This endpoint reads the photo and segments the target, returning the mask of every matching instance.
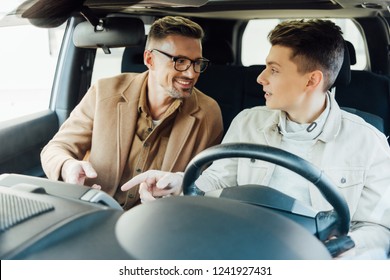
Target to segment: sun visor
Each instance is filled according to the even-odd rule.
[[[26,0],[21,3],[18,7],[16,11],[17,14],[21,14],[22,18],[26,18],[34,25],[38,27],[45,28],[54,28],[59,26],[65,22],[70,17],[73,12],[77,12],[82,9],[84,0],[58,0],[54,1],[50,0]]]
[[[88,21],[82,22],[77,25],[74,31],[73,38],[74,46],[82,48],[102,48],[104,51],[109,53],[109,48],[136,46],[143,44],[145,39],[145,29],[143,21],[137,18],[123,17],[109,17],[99,20],[99,24],[95,26]]]

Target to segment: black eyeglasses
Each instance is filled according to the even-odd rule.
[[[151,49],[150,52],[156,51],[170,58],[174,63],[174,69],[180,72],[182,72],[188,70],[191,65],[193,64],[193,68],[196,73],[200,73],[204,72],[207,68],[210,61],[209,60],[205,58],[201,58],[194,60],[192,60],[186,57],[180,56],[173,56],[157,49]]]

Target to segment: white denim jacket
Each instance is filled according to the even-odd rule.
[[[359,117],[340,109],[332,95],[330,101],[331,109],[323,130],[313,147],[309,161],[323,171],[333,182],[338,187],[348,204],[351,217],[350,235],[356,244],[355,251],[364,258],[386,258],[389,251],[390,238],[390,149],[386,138],[382,133]],[[195,183],[202,191],[208,191],[233,186],[248,184],[268,185],[276,165],[264,161],[239,158],[215,161],[200,177]],[[236,116],[224,138],[222,143],[239,142],[256,143],[276,147],[280,147],[282,136],[279,131],[278,124],[281,112],[261,106],[244,110]],[[315,186],[309,183],[309,189],[312,206],[319,210],[327,210],[330,206]],[[374,252],[371,256],[365,253]]]

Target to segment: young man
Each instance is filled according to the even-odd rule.
[[[141,74],[127,73],[112,78],[102,79],[92,86],[59,131],[43,150],[41,154],[42,165],[48,178],[78,184],[83,184],[99,188],[111,195],[127,210],[139,202],[138,190],[133,189],[123,194],[119,187],[137,174],[150,169],[159,169],[169,171],[183,171],[191,158],[204,149],[221,142],[223,131],[222,116],[217,103],[194,87],[201,73],[207,69],[208,60],[202,57],[202,40],[204,33],[201,27],[194,22],[182,17],[172,17],[168,16],[158,20],[152,25],[148,37],[144,54],[144,62],[149,70]]]
[[[358,116],[342,111],[332,95],[328,90],[334,82],[343,62],[344,42],[340,28],[330,21],[316,20],[282,22],[268,35],[272,46],[266,61],[266,69],[259,75],[257,80],[265,92],[266,106],[244,110],[234,119],[227,132],[223,142],[249,142],[277,147],[293,153],[309,161],[325,172],[337,187],[348,203],[351,216],[350,236],[355,243],[355,247],[345,253],[343,257],[370,258],[378,259],[388,257],[390,242],[390,150],[385,136]],[[267,185],[283,192],[320,210],[327,210],[330,206],[315,187],[303,178],[274,164],[246,159],[227,159],[215,161],[196,181],[197,187],[206,192],[215,189],[247,184]],[[134,178],[121,187],[123,191],[141,183],[140,193],[143,201],[149,201],[170,194],[177,195],[181,193],[182,174],[151,170]]]

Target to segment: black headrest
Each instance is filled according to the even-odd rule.
[[[343,86],[345,86],[349,84],[351,79],[351,69],[350,58],[348,49],[346,41],[345,40],[344,54],[344,58],[343,63],[340,70],[335,82],[332,87]]]
[[[122,73],[129,72],[142,72],[148,69],[147,68],[144,64],[143,57],[143,55],[145,47],[144,45],[140,45],[138,46],[126,47],[123,53],[122,58],[121,67],[121,71]]]
[[[356,52],[354,47],[352,43],[348,41],[345,41],[347,49],[348,49],[350,61],[350,65],[355,65],[357,61],[356,56]]]
[[[73,39],[74,44],[76,47],[87,48],[108,48],[132,46],[143,44],[145,36],[145,30],[143,21],[137,18],[123,17],[108,17],[103,19],[102,20],[102,25],[96,27],[87,21],[79,23],[74,30]]]
[[[233,64],[234,62],[234,54],[231,46],[230,43],[225,40],[221,40],[213,39],[215,40],[205,41],[203,44],[203,56],[211,61],[211,64],[218,65],[226,65]]]

